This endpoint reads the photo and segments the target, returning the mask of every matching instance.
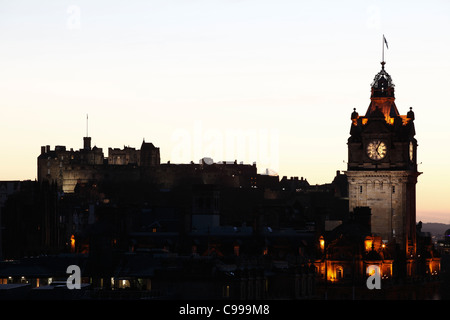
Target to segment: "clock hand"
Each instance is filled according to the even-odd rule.
[[[380,145],[381,147],[381,142],[379,142],[376,149],[377,154],[381,156],[381,155],[378,150],[379,150]]]

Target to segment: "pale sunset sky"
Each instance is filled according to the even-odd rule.
[[[92,144],[103,149],[106,157],[109,147],[140,147],[143,139],[161,149],[161,162],[186,163],[208,156],[217,161],[256,162],[259,173],[269,169],[279,175],[305,177],[312,185],[332,182],[337,170],[346,170],[347,146],[353,108],[363,115],[370,103],[370,83],[381,68],[382,38],[384,33],[390,47],[385,50],[386,69],[396,85],[396,106],[403,115],[413,106],[418,144],[419,180],[417,187],[417,221],[450,223],[450,107],[447,95],[450,85],[450,1],[398,1],[174,0],[120,1],[49,0],[45,1],[0,0],[0,180],[34,180],[37,176],[37,159],[42,145],[60,145],[79,150],[86,132],[86,114]]]

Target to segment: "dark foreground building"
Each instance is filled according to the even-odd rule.
[[[104,174],[91,179],[78,179],[73,192],[63,192],[57,180],[29,181],[20,182],[20,188],[7,196],[3,209],[3,249],[5,260],[0,265],[0,283],[6,285],[5,291],[36,300],[44,291],[47,297],[65,288],[67,265],[80,265],[84,285],[81,292],[74,296],[68,293],[66,298],[111,299],[117,298],[186,299],[310,299],[315,297],[316,272],[312,261],[317,230],[323,227],[327,218],[342,219],[347,211],[346,200],[340,196],[346,177],[339,173],[334,182],[323,186],[311,186],[304,178],[268,176],[256,174],[256,166],[233,163],[202,163],[155,165],[160,168],[153,172],[141,167],[127,164],[100,165]],[[86,165],[83,170],[100,170],[98,164]],[[137,172],[128,176],[120,174],[125,170]],[[61,261],[54,265],[48,261]]]

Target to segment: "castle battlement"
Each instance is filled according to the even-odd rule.
[[[78,150],[68,149],[64,146],[57,146],[52,150],[49,145],[41,147],[41,153],[38,157],[38,181],[56,183],[62,192],[73,193],[77,184],[89,183],[96,184],[100,183],[141,182],[149,183],[161,188],[169,189],[186,183],[199,184],[218,184],[233,187],[257,187],[257,172],[256,163],[250,164],[234,161],[223,161],[215,162],[210,158],[202,158],[199,163],[175,164],[168,162],[161,165],[160,158],[160,149],[151,143],[143,141],[140,150],[126,145],[123,149],[108,147],[108,157],[105,157],[102,149],[95,146],[91,148],[89,139],[84,137],[84,147]],[[260,178],[264,181],[269,180]]]

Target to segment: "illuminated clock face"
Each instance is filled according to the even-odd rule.
[[[382,141],[378,140],[372,140],[367,146],[367,153],[369,158],[373,160],[380,160],[384,158],[386,156],[387,150],[386,144]]]
[[[409,149],[409,156],[411,161],[413,161],[414,151],[414,146],[412,142],[410,142]]]

